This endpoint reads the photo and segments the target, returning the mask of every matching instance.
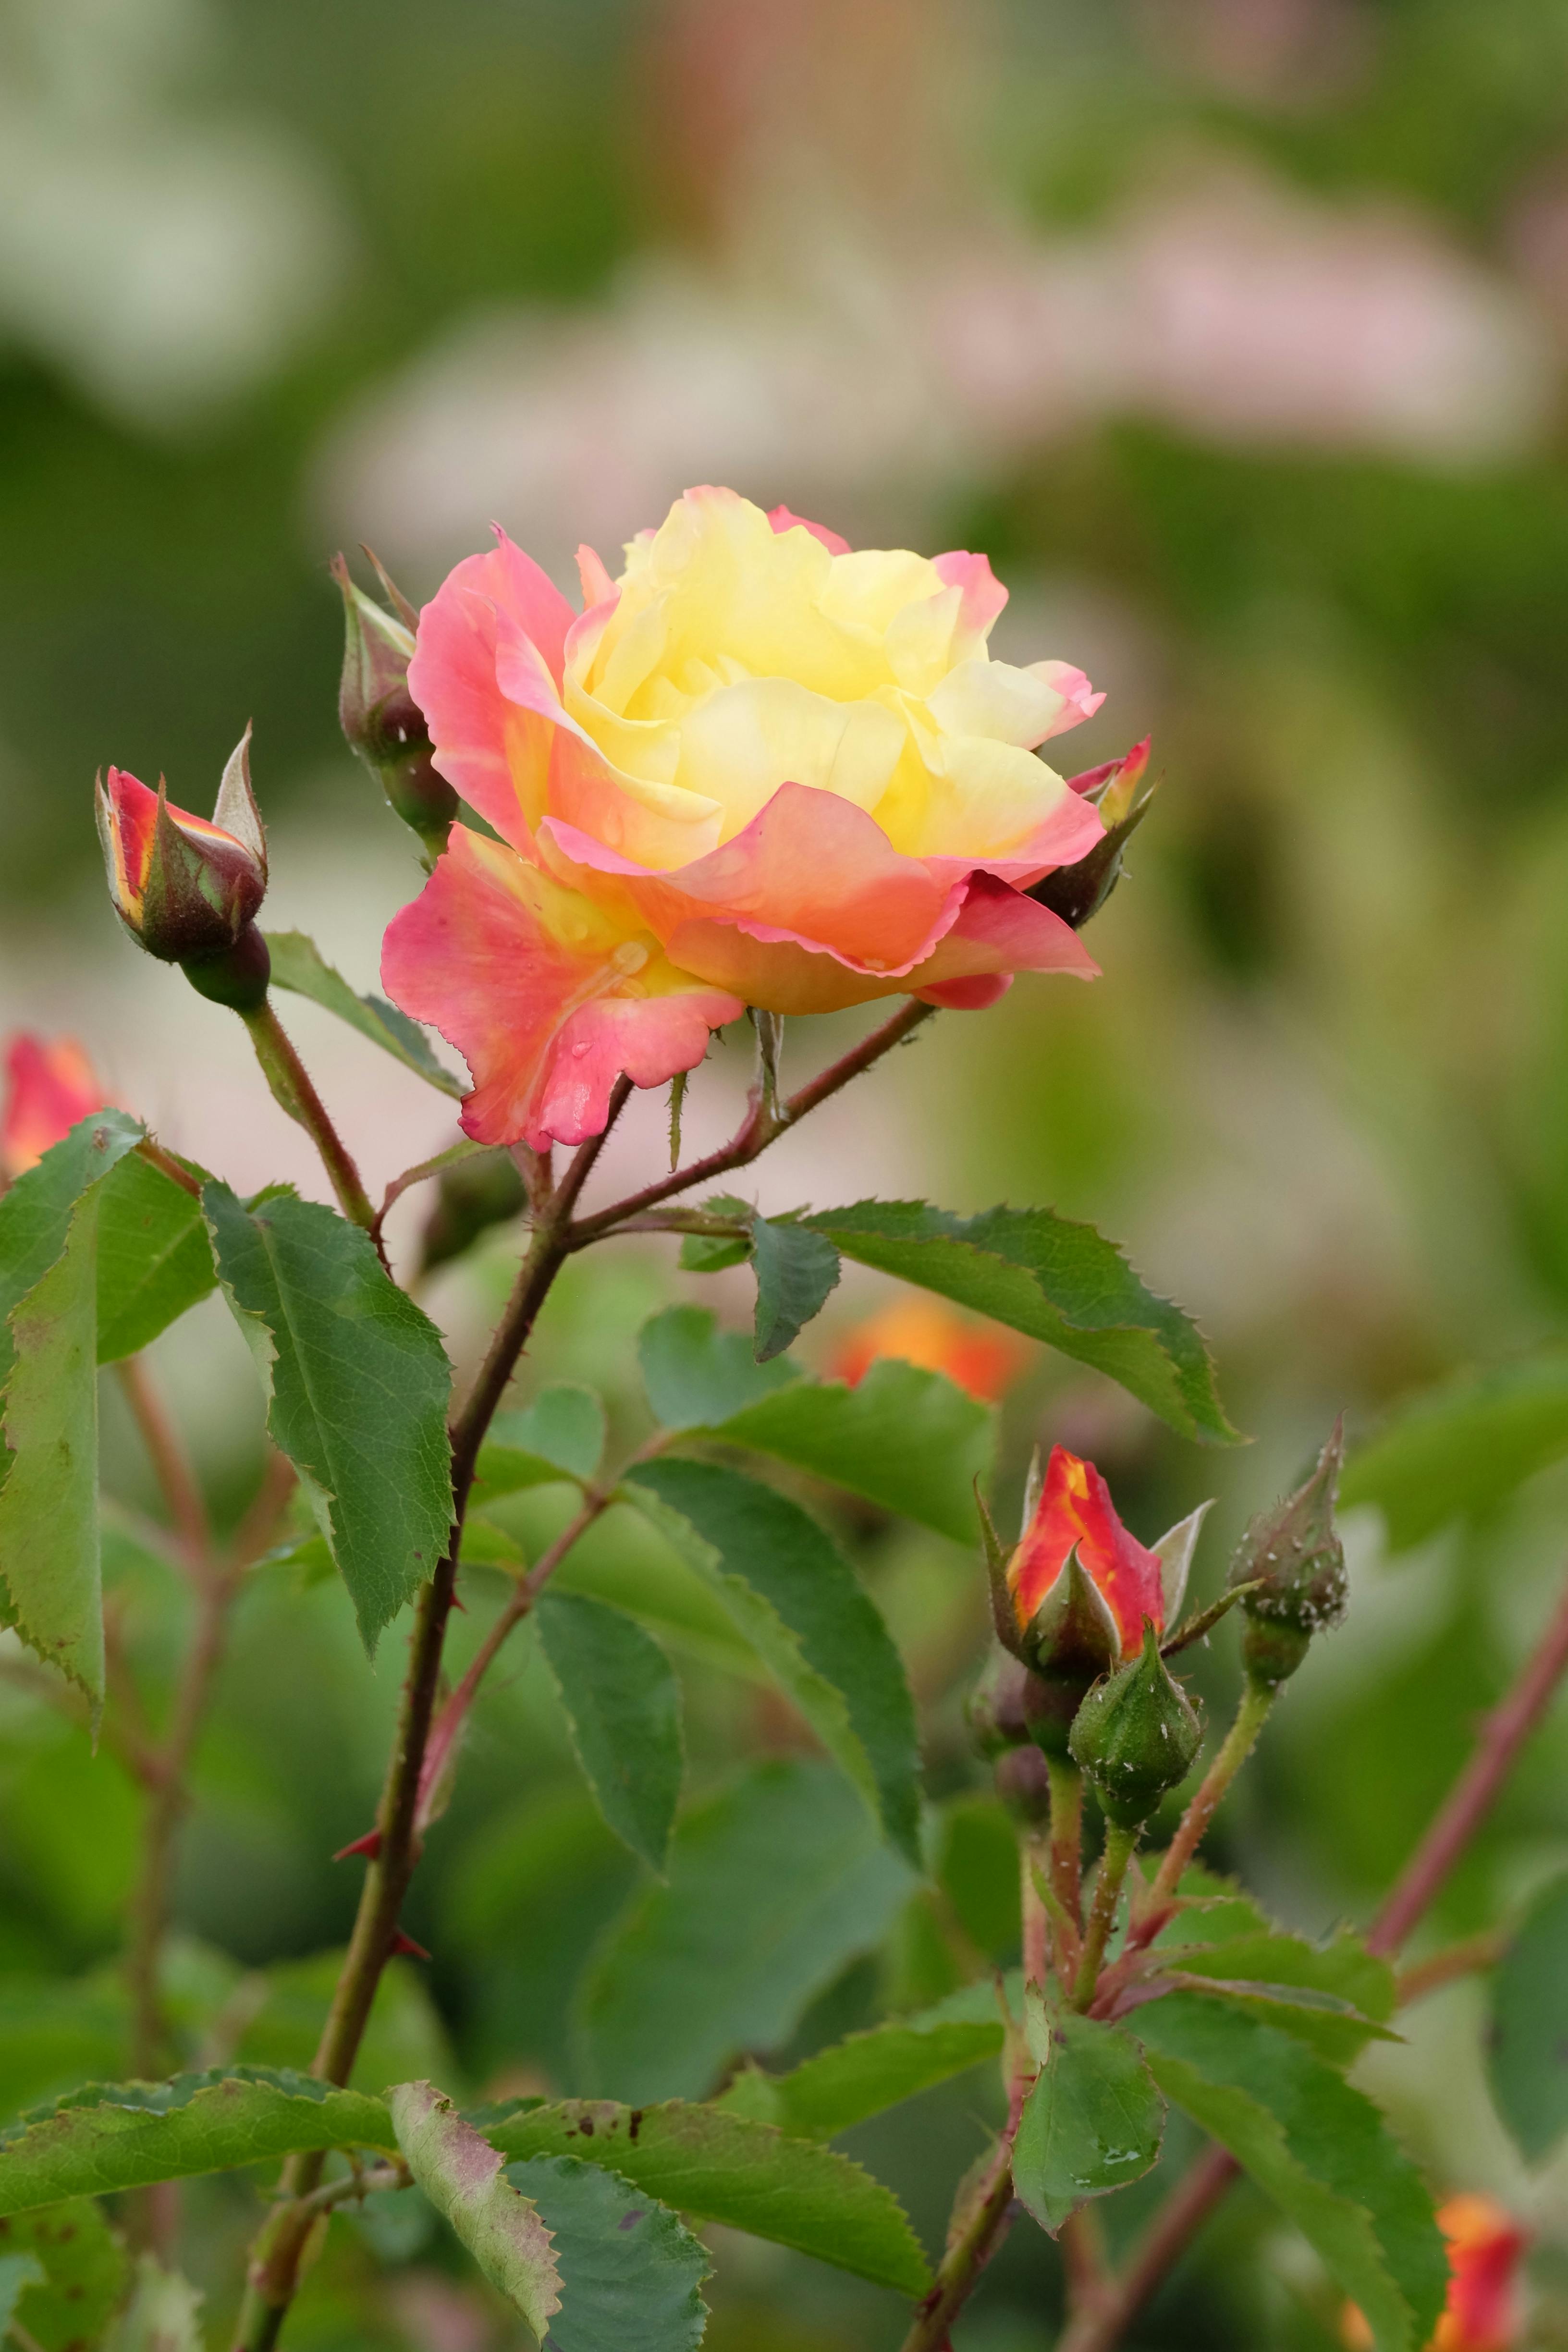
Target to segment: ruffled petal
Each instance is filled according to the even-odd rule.
[[[710,1031],[741,1015],[743,1003],[677,971],[646,931],[640,937],[504,845],[458,824],[424,892],[395,919],[385,936],[382,971],[387,992],[409,1014],[431,1024],[464,1055],[476,1083],[461,1114],[464,1131],[483,1143],[574,1144],[603,1129],[614,1080],[623,1072],[639,1086],[656,1085],[701,1061]]]
[[[809,520],[794,513],[785,506],[782,504],[768,511],[767,519],[775,535],[795,528],[805,530],[835,556],[846,554],[850,551],[849,542],[829,528]]]
[[[932,567],[944,584],[962,590],[961,609],[953,637],[953,657],[956,662],[978,651],[1008,601],[1008,590],[996,580],[987,557],[984,554],[954,550],[932,558]]]
[[[509,841],[524,849],[545,806],[552,734],[548,709],[520,706],[505,693],[497,677],[497,645],[502,627],[529,646],[552,702],[562,669],[566,632],[577,616],[539,567],[502,535],[496,550],[460,562],[420,615],[416,648],[408,668],[409,688],[429,725],[437,770]]]
[[[1062,709],[1047,730],[1047,736],[1062,733],[1093,716],[1106,700],[1105,692],[1093,690],[1085,672],[1068,663],[1047,659],[1031,667],[1062,697]]]
[[[954,1009],[979,1010],[1003,993],[1007,978],[1019,971],[1062,972],[1083,979],[1098,977],[1100,969],[1075,931],[1054,913],[990,875],[979,871],[970,880],[957,918],[931,957],[907,977],[905,988],[927,1000]]]
[[[766,942],[792,941],[828,954],[867,974],[893,981],[927,957],[956,916],[962,890],[950,877],[935,878],[921,861],[900,856],[871,816],[835,793],[792,782],[780,786],[756,818],[729,843],[672,873],[651,873],[612,853],[585,833],[552,819],[542,830],[542,849],[555,869],[572,880],[595,874],[616,885],[624,901],[662,940],[688,920],[716,917]]]

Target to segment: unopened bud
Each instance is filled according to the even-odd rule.
[[[357,587],[341,553],[330,567],[345,601],[345,646],[339,700],[340,719],[347,742],[378,781],[393,811],[419,836],[431,861],[444,850],[458,805],[457,792],[436,772],[428,727],[408,688],[407,676],[416,644],[412,609],[386,582],[403,617],[388,613]]]
[[[1145,782],[1150,744],[1146,738],[1121,759],[1068,779],[1071,788],[1098,809],[1106,832],[1084,857],[1043,877],[1027,894],[1077,929],[1100,910],[1121,877],[1124,846],[1148,809],[1158,782]]]
[[[1015,1819],[1033,1828],[1046,1825],[1051,1816],[1051,1787],[1049,1768],[1044,1755],[1033,1744],[1010,1749],[995,1760],[994,1783],[999,1798]]]
[[[527,1203],[523,1181],[509,1150],[500,1147],[458,1162],[442,1172],[437,1191],[436,1204],[424,1228],[422,1265],[426,1272],[462,1255],[486,1229],[518,1216]]]
[[[170,804],[163,780],[154,793],[132,775],[112,766],[97,782],[97,813],[111,899],[126,929],[153,956],[180,964],[202,992],[246,1010],[266,995],[268,957],[253,922],[265,897],[268,877],[265,835],[249,781],[249,728],[225,768],[213,819],[207,821]]]
[[[1247,1620],[1243,1641],[1243,1663],[1252,1680],[1271,1686],[1286,1680],[1300,1664],[1315,1633],[1336,1627],[1345,1616],[1348,1589],[1343,1549],[1335,1521],[1335,1505],[1343,1454],[1343,1416],[1337,1423],[1308,1480],[1279,1505],[1252,1519],[1232,1560],[1229,1585],[1253,1585],[1240,1603]]]
[[[1026,1714],[1026,1688],[1033,1678],[1020,1660],[997,1648],[964,1703],[964,1715],[977,1752],[986,1759],[994,1759],[1032,1738]]]
[[[1110,1822],[1130,1829],[1144,1822],[1157,1808],[1163,1796],[1187,1775],[1201,1743],[1201,1728],[1194,1707],[1161,1657],[1157,1630],[1147,1622],[1142,1654],[1089,1694],[1073,1722],[1068,1752],[1089,1779]]]

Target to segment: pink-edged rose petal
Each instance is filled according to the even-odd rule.
[[[829,528],[795,514],[786,506],[782,504],[768,511],[767,519],[774,533],[778,534],[794,528],[805,529],[836,557],[850,552],[850,542]]]
[[[599,909],[505,846],[458,824],[425,890],[390,925],[383,950],[383,980],[392,999],[415,1018],[429,1022],[464,1055],[476,1083],[461,1114],[464,1131],[481,1143],[575,1144],[603,1129],[614,1081],[623,1072],[639,1086],[657,1085],[701,1061],[710,1031],[741,1015],[744,1003],[672,970],[650,939],[631,939]]]

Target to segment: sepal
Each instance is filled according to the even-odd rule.
[[[420,837],[430,863],[446,848],[449,829],[458,814],[458,797],[452,785],[437,772],[428,726],[408,687],[408,668],[416,648],[416,614],[376,562],[377,572],[399,609],[395,617],[358,588],[341,552],[330,566],[344,603],[345,643],[339,700],[340,721],[347,742],[380,784],[393,811]]]
[[[1199,1536],[1214,1498],[1210,1498],[1170,1528],[1152,1548],[1160,1563],[1164,1625],[1174,1627],[1182,1606]]]
[[[1022,1655],[1038,1675],[1089,1683],[1119,1664],[1122,1654],[1117,1622],[1104,1596],[1083,1566],[1075,1543],[1060,1572],[1022,1634]]]
[[[1121,759],[1068,780],[1073,789],[1096,807],[1105,827],[1103,835],[1079,861],[1055,870],[1032,887],[1027,894],[1077,930],[1100,910],[1121,878],[1125,845],[1142,821],[1158,787],[1158,780],[1146,781],[1150,742],[1146,738]]]

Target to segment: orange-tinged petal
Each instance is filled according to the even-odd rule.
[[[741,1015],[742,1003],[674,969],[648,932],[637,933],[514,852],[458,825],[424,892],[388,927],[382,971],[390,996],[414,1017],[429,1022],[466,1056],[476,1084],[461,1114],[464,1131],[483,1143],[575,1144],[602,1130],[614,1082],[623,1073],[639,1087],[656,1086],[702,1060],[710,1031]]]
[[[1053,1448],[1037,1509],[1008,1565],[1007,1572],[1021,1630],[1026,1628],[1060,1575],[1076,1544],[1080,1563],[1115,1618],[1124,1656],[1139,1649],[1145,1618],[1163,1630],[1163,1605],[1159,1559],[1137,1541],[1120,1521],[1104,1479],[1094,1465],[1058,1446]]]
[[[105,1106],[106,1096],[81,1046],[68,1036],[51,1041],[23,1032],[11,1039],[5,1056],[5,1096],[0,1117],[0,1174],[14,1179],[33,1166],[79,1121]]]
[[[1434,2340],[1434,2352],[1509,2352],[1520,2338],[1515,2278],[1529,2239],[1511,2213],[1489,2197],[1466,2193],[1450,2199],[1440,2208],[1436,2218],[1448,2244],[1451,2276],[1446,2310]]]
[[[857,1325],[841,1341],[829,1364],[830,1376],[857,1386],[876,1361],[889,1357],[942,1373],[981,1402],[997,1402],[1023,1370],[1029,1354],[1026,1343],[1014,1335],[967,1321],[936,1298],[903,1298]]]

